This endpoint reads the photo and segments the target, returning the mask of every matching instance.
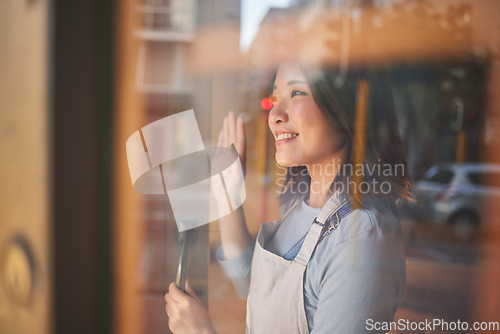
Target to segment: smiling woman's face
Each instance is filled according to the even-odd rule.
[[[304,165],[310,167],[317,164],[324,165],[338,162],[344,148],[344,141],[339,131],[332,125],[313,99],[309,86],[298,64],[294,63],[286,63],[279,67],[274,85],[272,98],[274,105],[269,114],[268,124],[276,140],[276,160],[282,167],[299,166]]]

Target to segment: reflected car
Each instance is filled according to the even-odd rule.
[[[414,192],[415,202],[405,202],[402,208],[403,214],[408,215],[412,218],[431,222],[435,224],[444,225],[449,224],[456,238],[465,241],[471,241],[477,233],[478,228],[484,220],[485,216],[483,206],[487,200],[500,201],[500,165],[491,164],[469,163],[460,164],[452,163],[433,165],[415,185]]]

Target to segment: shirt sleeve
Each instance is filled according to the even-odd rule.
[[[248,295],[250,283],[251,273],[251,268],[253,256],[255,245],[255,243],[251,243],[251,244],[244,253],[234,259],[226,260],[223,254],[222,247],[219,247],[216,252],[216,257],[218,261],[222,266],[232,281],[237,293],[240,298],[246,299]]]
[[[391,322],[404,293],[405,269],[405,263],[404,256],[395,242],[389,238],[385,238],[372,230],[352,237],[337,245],[331,251],[332,256],[326,258],[329,262],[315,279],[318,287],[317,305],[311,326],[311,334],[328,333],[385,333],[389,331],[384,327]]]

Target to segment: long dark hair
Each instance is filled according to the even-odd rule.
[[[319,70],[302,66],[302,71],[307,80],[314,100],[328,119],[343,136],[347,147],[347,158],[330,187],[329,196],[338,190],[357,207],[386,206],[395,210],[396,201],[401,198],[411,198],[410,187],[411,183],[407,168],[406,159],[402,148],[390,85],[385,69],[381,67],[351,68],[344,73],[336,68],[323,68]],[[288,168],[280,199],[283,204],[308,193],[311,179],[305,166],[296,166]],[[359,108],[359,92],[362,85],[367,88],[366,108]],[[363,131],[356,130],[356,122],[365,124]],[[308,186],[292,189],[293,185],[301,183]],[[373,184],[377,184],[382,187],[377,190]],[[359,169],[366,166],[361,173]],[[296,191],[301,188],[301,192]]]

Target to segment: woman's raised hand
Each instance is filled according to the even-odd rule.
[[[182,292],[174,283],[170,284],[168,293],[165,294],[165,298],[166,304],[165,309],[169,319],[169,327],[173,334],[193,333],[216,334],[207,310],[201,301],[186,281],[186,292]]]
[[[231,144],[234,144],[236,150],[240,157],[244,174],[246,174],[246,139],[243,119],[240,115],[237,119],[234,112],[230,111],[224,119],[222,129],[219,134],[217,144],[218,147],[231,147]]]

